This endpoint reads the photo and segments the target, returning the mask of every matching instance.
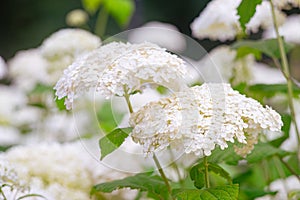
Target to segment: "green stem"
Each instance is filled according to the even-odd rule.
[[[299,180],[300,183],[300,177],[298,173],[290,166],[289,165],[289,164],[284,161],[283,158],[281,158],[278,156],[279,159],[291,173]]]
[[[287,80],[288,94],[288,101],[290,109],[291,115],[292,120],[294,124],[298,142],[298,162],[300,159],[299,160],[300,153],[300,138],[298,126],[296,121],[296,117],[295,112],[293,100],[293,82],[290,74],[288,62],[287,57],[284,46],[282,37],[279,34],[278,24],[276,18],[274,5],[272,1],[273,0],[270,0],[272,16],[275,30],[278,43],[280,51],[281,60],[282,60],[281,64],[283,69],[283,73],[284,73]]]
[[[160,164],[158,159],[154,153],[153,155],[153,159],[155,163],[162,178],[168,190],[169,194],[172,200],[173,199],[175,199],[172,196],[172,192],[171,187],[167,178]]]
[[[130,101],[130,95],[126,92],[128,91],[124,90],[126,91],[124,95],[128,108],[130,113],[133,113],[133,109]]]
[[[205,155],[203,159],[205,170],[205,186],[206,188],[210,188],[209,176],[208,169],[208,164],[209,166],[207,159],[207,158]]]
[[[168,149],[170,153],[171,160],[174,160],[173,164],[172,162],[172,168],[173,166],[177,174],[180,186],[182,189],[184,186],[184,182],[182,177],[181,176],[179,168],[175,160],[175,156],[174,155],[171,149]]]
[[[105,33],[108,19],[108,13],[106,9],[104,8],[106,7],[102,7],[102,8],[99,12],[96,22],[94,31],[96,35],[101,36],[99,37],[103,37]]]

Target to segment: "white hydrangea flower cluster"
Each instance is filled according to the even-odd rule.
[[[65,104],[67,109],[71,109],[74,99],[78,97],[78,95],[89,90],[94,89],[105,95],[108,99],[112,95],[116,95],[123,96],[126,92],[130,93],[140,88],[144,83],[154,83],[168,87],[173,90],[177,90],[183,86],[183,79],[186,72],[186,67],[183,61],[175,55],[170,54],[164,49],[150,43],[133,44],[117,42],[113,42],[93,51],[78,59],[64,71],[64,74],[57,83],[55,87],[57,97],[60,99],[66,96]]]
[[[41,52],[43,57],[50,63],[48,66],[48,72],[51,77],[53,82],[56,82],[62,71],[73,62],[76,58],[97,48],[101,45],[101,39],[95,35],[94,35],[87,31],[79,29],[61,29],[53,34],[45,40],[41,46]]]
[[[201,59],[198,64],[201,68],[199,69],[202,75],[203,82],[227,82],[227,83],[231,82],[231,84],[236,85],[243,82],[247,83],[253,78],[252,68],[255,64],[255,60],[254,56],[250,55],[237,59],[236,56],[237,52],[228,46],[222,45],[210,51],[208,55]]]
[[[170,97],[162,99],[156,102],[151,102],[133,114],[130,119],[130,124],[133,128],[131,136],[135,142],[143,145],[145,154],[151,154],[156,150],[161,150],[170,145],[179,148],[184,148],[185,153],[193,153],[196,155],[204,155],[209,156],[212,150],[218,145],[222,150],[228,147],[227,142],[237,142],[245,145],[250,152],[254,143],[252,142],[247,147],[247,138],[251,137],[255,137],[265,130],[276,131],[280,131],[282,124],[280,115],[269,107],[264,108],[260,103],[253,99],[245,97],[232,89],[229,84],[222,84],[212,83],[193,87],[177,93]]]
[[[164,86],[176,91],[185,86],[183,79],[186,72],[186,66],[183,60],[175,55],[169,53],[163,48],[151,43],[146,42],[139,44],[133,44],[127,52],[111,62],[104,70],[99,80],[97,90],[108,98],[113,95],[123,96],[127,93],[129,94],[137,90],[139,90],[144,83],[153,83]]]
[[[126,177],[126,173],[116,172],[100,164],[92,158],[84,151],[81,142],[77,142],[75,143],[67,143],[63,144],[55,143],[43,143],[32,145],[14,147],[1,155],[13,165],[20,179],[29,184],[33,188],[38,191],[49,200],[62,200],[66,199],[83,200],[91,199],[89,194],[91,187],[97,183],[109,181]],[[122,199],[123,193],[133,193],[121,190],[113,194],[105,195],[108,199]],[[135,190],[133,194],[137,194]]]
[[[4,77],[7,73],[7,67],[5,62],[3,58],[0,56],[0,79],[4,78]]]
[[[11,200],[9,199],[13,200],[19,198],[20,198],[25,195],[29,195],[30,193],[30,187],[26,185],[26,183],[21,180],[18,175],[13,165],[7,161],[7,160],[2,157],[0,157],[0,190],[1,188],[0,198],[2,199],[4,193],[6,199]],[[34,200],[34,198],[31,199]]]
[[[284,24],[282,24],[279,28],[279,34],[284,37],[285,41],[297,44],[300,44],[300,34],[296,34],[300,32],[300,15],[290,15],[286,20]],[[276,34],[274,28],[272,28],[267,30],[263,33],[264,38],[275,38],[276,36]]]
[[[234,39],[237,35],[241,33],[241,28],[239,22],[239,17],[237,13],[237,8],[241,2],[241,0],[212,0],[207,6],[200,14],[192,23],[191,26],[193,36],[200,39],[208,38],[214,40],[218,40],[223,41],[230,40]],[[259,27],[267,28],[272,25],[270,3],[271,2],[265,1],[260,5],[258,5],[257,9],[255,14],[250,21],[246,26],[247,31],[257,32]],[[279,24],[283,23],[285,16],[283,12],[276,10],[275,12]]]
[[[16,54],[12,59],[8,61],[9,70],[9,74],[13,79],[13,83],[19,88],[27,92],[33,90],[34,88],[38,83],[43,84],[48,84],[49,82],[49,78],[47,72],[47,64],[46,60],[42,57],[40,49],[30,49],[28,50],[20,51],[16,53]]]

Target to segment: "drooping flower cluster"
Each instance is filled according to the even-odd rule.
[[[76,58],[97,48],[102,44],[100,38],[84,30],[78,29],[63,29],[54,33],[44,41],[40,48],[41,48],[41,52],[43,56],[49,63],[48,68],[48,72],[52,79],[52,82],[56,82],[58,78],[64,69],[72,63]]]
[[[200,39],[208,38],[214,40],[218,40],[223,41],[230,40],[234,39],[237,35],[241,33],[241,28],[239,22],[239,17],[237,13],[237,8],[241,2],[241,0],[212,0],[207,6],[201,13],[193,22],[191,26],[193,36]],[[246,26],[247,32],[258,32],[259,27],[266,28],[270,27],[272,24],[271,10],[269,1],[263,1],[262,4],[258,5],[256,9],[256,12],[249,22]],[[276,9],[275,12],[278,23],[282,24],[285,18],[284,13]]]
[[[122,96],[140,89],[141,86],[145,83],[153,83],[167,87],[173,90],[177,90],[184,86],[183,78],[186,72],[185,65],[182,59],[181,59],[175,55],[169,53],[164,49],[154,44],[148,43],[134,44],[117,42],[113,42],[91,52],[80,58],[71,65],[65,70],[63,75],[54,88],[59,99],[66,97],[65,103],[68,109],[70,109],[75,98],[81,93],[88,90],[95,89],[108,98],[114,95]]]
[[[218,145],[222,150],[228,147],[227,142],[237,142],[246,145],[246,151],[236,151],[243,156],[251,151],[257,140],[258,134],[265,130],[276,131],[280,131],[282,124],[280,115],[269,107],[264,108],[260,103],[253,99],[245,97],[232,89],[229,84],[204,84],[201,86],[196,86],[177,93],[170,97],[162,99],[159,101],[150,103],[131,115],[130,123],[133,128],[132,137],[135,142],[143,145],[145,154],[150,154],[157,150],[161,150],[170,145],[179,148],[184,148],[185,153],[193,153],[196,155],[210,155],[212,150]],[[248,138],[256,138],[255,141],[248,144]]]

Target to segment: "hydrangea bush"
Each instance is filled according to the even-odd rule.
[[[192,36],[198,39],[218,40],[220,45],[198,60],[194,60],[185,53],[178,54],[190,45],[175,26],[158,22],[146,24],[146,28],[129,31],[128,41],[119,34],[102,41],[106,23],[97,24],[94,29],[86,30],[80,29],[89,25],[89,17],[98,14],[98,20],[103,22],[110,15],[121,27],[129,23],[134,6],[134,1],[105,0],[97,2],[90,0],[83,0],[84,10],[73,10],[67,16],[66,22],[74,28],[61,29],[46,38],[39,47],[19,52],[6,63],[0,56],[0,78],[4,84],[0,86],[0,199],[7,200],[29,199],[34,200],[44,199],[55,200],[73,199],[88,200],[118,199],[131,200],[161,199],[170,200],[218,199],[225,200],[285,200],[300,199],[300,137],[298,128],[300,105],[300,84],[290,71],[291,59],[299,47],[300,37],[296,32],[299,28],[299,14],[292,13],[300,9],[300,0],[211,0],[191,25]],[[254,34],[263,37],[255,40],[249,39]],[[192,49],[193,54],[203,54],[198,50]],[[160,35],[160,28],[164,34]],[[172,34],[166,35],[170,30]]]

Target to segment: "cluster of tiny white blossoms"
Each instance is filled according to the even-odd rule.
[[[97,48],[101,45],[101,39],[95,35],[94,35],[87,31],[79,29],[62,29],[52,34],[49,38],[45,39],[40,48],[42,56],[49,62],[48,68],[48,72],[51,76],[53,80],[51,81],[56,82],[63,69],[70,65],[76,58]]]
[[[177,90],[183,86],[183,79],[186,72],[186,66],[181,58],[169,53],[164,49],[154,44],[145,42],[140,44],[134,44],[118,42],[113,42],[102,46],[100,48],[89,53],[78,59],[64,71],[64,74],[57,83],[55,87],[57,97],[60,99],[66,96],[65,104],[67,109],[71,109],[74,99],[78,97],[78,95],[89,90],[94,89],[108,98],[114,95],[123,96],[124,94],[133,92],[140,89],[141,86],[145,83],[153,83],[165,86],[173,90]]]
[[[29,194],[30,190],[31,189],[27,186],[26,186],[25,182],[22,182],[18,176],[18,175],[13,166],[7,160],[2,157],[0,157],[0,190],[2,191],[0,194],[0,198],[2,199],[4,193],[6,199],[16,199],[21,197],[24,195]]]
[[[231,88],[229,84],[224,84],[212,83],[193,87],[176,93],[172,96],[158,101],[147,104],[138,111],[133,113],[130,119],[130,125],[134,128],[131,135],[134,141],[142,145],[146,154],[151,154],[156,150],[161,150],[170,145],[179,148],[184,148],[185,153],[193,153],[196,155],[204,155],[209,156],[211,152],[218,145],[223,150],[228,147],[227,142],[237,142],[246,145],[248,152],[236,151],[244,156],[251,151],[255,142],[252,142],[248,148],[246,139],[256,137],[265,130],[276,131],[280,131],[282,124],[280,115],[269,107],[264,108],[260,103],[253,99],[248,98]]]
[[[82,200],[86,200],[90,199],[90,189],[92,186],[100,181],[110,181],[122,177],[126,177],[126,174],[121,172],[116,172],[100,164],[92,158],[84,151],[80,142],[60,144],[58,143],[43,143],[32,145],[17,146],[10,149],[6,152],[1,154],[1,156],[14,166],[14,169],[20,180],[28,184],[49,200],[62,200],[67,199]],[[113,194],[105,195],[108,199],[122,199],[125,191],[121,190]]]
[[[237,13],[237,8],[240,4],[242,0],[212,0],[207,6],[201,13],[193,22],[191,26],[193,36],[200,39],[208,38],[214,40],[218,40],[223,41],[230,40],[234,39],[237,35],[241,33],[241,28],[239,22],[239,17]],[[266,28],[272,26],[272,21],[271,10],[269,1],[263,1],[262,4],[258,5],[256,11],[254,15],[246,26],[247,32],[258,32],[259,27]],[[275,13],[277,20],[278,24],[282,24],[285,18],[285,14],[279,10],[275,8]]]

